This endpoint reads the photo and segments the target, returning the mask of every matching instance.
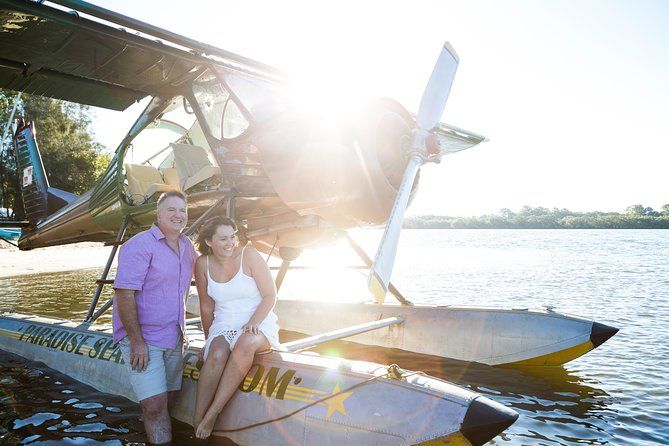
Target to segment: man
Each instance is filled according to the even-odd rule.
[[[190,288],[196,254],[191,241],[181,233],[188,221],[186,196],[179,191],[169,191],[160,196],[157,203],[157,221],[149,230],[139,233],[124,244],[120,251],[114,287],[115,291],[113,313],[114,341],[119,342],[125,363],[128,367],[131,385],[140,402],[147,439],[154,444],[171,442],[171,422],[168,410],[168,393],[180,390],[183,367],[183,356],[185,300]]]

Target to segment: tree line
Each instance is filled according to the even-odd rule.
[[[90,130],[91,116],[90,106],[37,96],[22,94],[15,117],[24,117],[35,121],[35,132],[50,186],[77,194],[81,194],[94,186],[95,182],[104,171],[109,162],[110,156],[103,152],[103,146],[95,141]],[[0,212],[0,217],[4,216],[15,219],[22,219],[22,201],[19,187],[20,173],[17,168],[16,158],[11,129],[0,147],[0,208],[11,209],[6,216],[6,211]],[[4,131],[17,94],[9,90],[0,90],[0,122]]]
[[[658,212],[650,207],[646,207],[640,204],[628,206],[624,213],[610,212],[573,212],[565,209],[524,206],[519,212],[514,212],[508,209],[502,209],[496,214],[468,217],[457,217],[430,215],[411,217],[405,219],[403,228],[420,229],[432,228],[437,229],[669,229],[669,204],[664,204]]]

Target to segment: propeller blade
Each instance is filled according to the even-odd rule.
[[[459,61],[457,54],[447,41],[440,54],[423,94],[416,119],[419,129],[414,135],[412,148],[415,152],[410,158],[396,197],[395,201],[373,264],[368,277],[368,287],[378,304],[384,301],[393,267],[398,245],[402,224],[415,177],[424,160],[420,154],[431,131],[438,123],[444,110],[458,65]]]
[[[377,302],[381,303],[384,301],[394,263],[402,225],[415,177],[419,169],[423,162],[419,156],[412,156],[409,161],[388,221],[378,250],[368,277],[368,287]]]
[[[424,92],[421,100],[416,120],[419,126],[422,130],[429,131],[438,123],[444,110],[458,65],[459,59],[456,52],[451,46],[449,42],[445,42],[444,46],[439,56]]]

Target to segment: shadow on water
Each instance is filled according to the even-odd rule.
[[[36,362],[28,361],[19,356],[0,350],[0,426],[0,445],[16,445],[29,443],[37,445],[52,444],[73,444],[82,445],[143,443],[145,440],[140,408],[137,404],[125,398],[100,392],[67,376]],[[175,444],[188,445],[196,441],[190,426],[175,420],[173,425]]]
[[[0,381],[0,444],[9,445],[26,443],[43,444],[50,441],[54,444],[102,444],[108,441],[122,442],[142,441],[142,430],[138,406],[127,399],[99,392],[39,363],[27,361],[20,357],[0,350],[0,370],[2,374]]]

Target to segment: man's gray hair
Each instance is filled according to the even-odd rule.
[[[160,207],[163,202],[168,198],[173,197],[177,197],[181,198],[187,205],[187,199],[186,195],[182,192],[178,190],[170,190],[160,195],[157,201],[157,207]]]

